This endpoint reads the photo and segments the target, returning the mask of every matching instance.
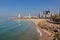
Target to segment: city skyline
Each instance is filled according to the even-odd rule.
[[[44,10],[48,9],[52,12],[60,12],[60,0],[0,0],[0,18],[3,17],[14,17],[18,15],[20,12],[21,16],[25,16],[29,15],[30,12],[31,16],[35,16],[36,15],[37,16],[40,12],[41,14]]]

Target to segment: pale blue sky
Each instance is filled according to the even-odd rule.
[[[13,17],[17,16],[20,12],[21,16],[25,16],[29,14],[30,12],[31,14],[32,15],[38,15],[40,11],[41,12],[45,10],[45,9],[49,9],[53,12],[57,12],[58,11],[59,13],[60,9],[60,0],[0,0],[0,18],[5,17]]]

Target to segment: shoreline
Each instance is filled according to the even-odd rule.
[[[38,25],[39,22],[44,20],[45,21],[47,20],[43,19],[31,19],[31,20],[34,24],[38,33],[40,34],[40,40],[50,40],[52,39],[48,37],[50,34],[48,31],[41,29]]]
[[[32,22],[34,25],[36,30],[40,36],[39,40],[42,40],[42,34],[40,30],[36,24],[32,21]]]
[[[46,21],[46,19],[15,19],[18,20],[23,20],[28,21],[32,21],[32,22],[35,26],[36,29],[40,36],[40,40],[50,40],[52,39],[48,38],[49,34],[49,32],[40,28],[38,25],[39,22],[42,21]]]

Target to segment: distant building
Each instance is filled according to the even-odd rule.
[[[19,13],[18,16],[19,19],[21,17]]]
[[[40,18],[36,16],[32,16],[31,18],[34,19]]]
[[[45,10],[47,11],[43,11],[43,17],[46,18],[50,18],[52,14],[49,10]]]
[[[26,19],[30,19],[31,17],[30,12],[29,15],[22,18]]]
[[[48,13],[47,16],[47,18],[50,18],[52,15],[52,13]]]

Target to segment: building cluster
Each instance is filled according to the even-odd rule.
[[[19,15],[18,14],[19,17],[17,18],[35,18],[33,19],[41,18],[45,18],[45,19],[53,17],[51,16],[59,15],[60,17],[60,13],[52,13],[51,11],[47,10],[43,11],[43,12],[42,16],[40,12],[38,15],[39,16],[32,16],[31,17],[30,12],[28,16],[22,17]]]
[[[44,18],[44,19],[50,19],[54,21],[56,21],[57,18],[60,21],[60,17],[56,18],[56,16],[60,16],[60,13],[53,13],[50,10],[45,10],[45,11],[43,11],[42,13],[39,13],[37,16],[32,16],[30,15],[30,12],[28,16],[25,16],[24,17],[19,14],[18,15],[16,18],[13,18],[13,19],[41,19],[41,18]],[[42,14],[42,15],[41,15]],[[56,18],[56,19],[55,18]]]

